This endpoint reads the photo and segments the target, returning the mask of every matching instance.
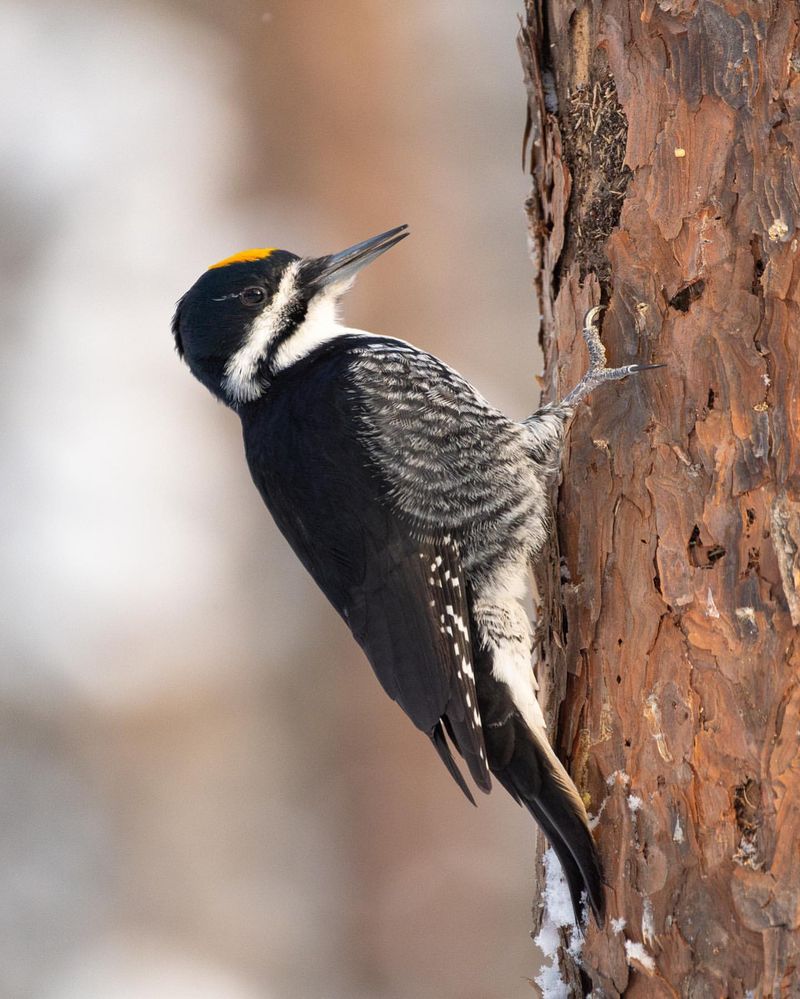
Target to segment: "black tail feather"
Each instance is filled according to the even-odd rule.
[[[481,704],[488,761],[491,771],[515,799],[529,810],[546,835],[561,864],[568,886],[577,924],[582,925],[583,893],[598,924],[603,925],[605,905],[601,868],[598,853],[588,826],[588,818],[575,786],[542,733],[532,732],[514,705],[505,685],[495,683],[484,688],[489,696]],[[483,685],[479,683],[479,699]]]
[[[605,914],[605,898],[599,856],[585,816],[576,813],[560,788],[546,779],[540,798],[529,800],[525,798],[523,802],[543,829],[562,866],[568,885],[577,923],[581,924],[584,902],[588,904],[599,926],[603,926]]]
[[[513,784],[507,782],[507,775],[495,772],[498,779],[517,802],[526,806],[546,836],[560,863],[566,880],[577,925],[581,925],[584,917],[586,902],[590,898],[585,878],[570,849],[566,840],[557,826],[544,809],[540,807],[536,799],[530,798],[522,798],[517,792]],[[603,921],[602,892],[600,892],[600,914],[591,902],[593,911],[600,925]]]
[[[436,750],[447,769],[467,798],[474,806],[476,803],[462,774],[455,762],[452,755],[448,744],[446,740],[444,731],[440,721],[429,735]]]
[[[588,902],[599,926],[604,922],[605,900],[599,856],[589,828],[587,815],[574,785],[543,735],[537,738],[518,715],[514,718],[515,736],[515,752],[505,769],[505,774],[516,791],[516,795],[542,827],[561,863],[569,888],[577,923],[581,924],[582,914],[581,894],[585,891]]]
[[[441,720],[448,736],[466,763],[471,776],[480,790],[487,794],[491,791],[491,781],[485,760],[477,753],[471,751],[469,740],[465,735],[465,722],[455,720],[446,713]]]

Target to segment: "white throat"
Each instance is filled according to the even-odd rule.
[[[308,308],[305,319],[278,349],[275,354],[273,365],[273,371],[283,371],[310,353],[323,343],[350,331],[339,322],[337,314],[337,296],[332,288],[330,292],[319,295],[313,299]]]

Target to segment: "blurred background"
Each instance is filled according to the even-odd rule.
[[[169,323],[175,300],[211,262],[247,246],[275,245],[310,254],[329,253],[404,221],[413,236],[363,274],[344,311],[348,324],[405,338],[442,356],[510,414],[522,417],[537,403],[534,307],[523,214],[527,183],[519,163],[526,102],[515,45],[518,0],[173,0],[0,0],[0,128],[2,439],[2,615],[0,671],[0,994],[3,999],[253,999],[321,997],[465,999],[530,995],[537,955],[528,937],[534,824],[499,788],[475,810],[464,801],[427,742],[384,695],[357,647],[277,534],[248,477],[236,417],[213,401],[173,354]]]

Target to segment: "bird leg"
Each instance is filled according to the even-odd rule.
[[[603,308],[598,306],[589,310],[584,319],[582,334],[588,348],[589,360],[589,368],[578,384],[565,396],[560,405],[569,409],[574,409],[580,401],[596,387],[604,382],[623,379],[632,374],[647,370],[663,367],[663,364],[634,364],[610,369],[606,365],[606,351],[600,339],[597,320]]]

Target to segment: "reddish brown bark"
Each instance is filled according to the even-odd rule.
[[[596,0],[584,4],[530,0],[520,43],[528,78],[532,193],[528,207],[546,362],[546,398],[559,396],[578,379],[587,361],[579,336],[582,315],[593,303],[607,302],[602,331],[612,364],[656,360],[669,367],[596,392],[573,424],[557,506],[559,552],[541,578],[540,670],[545,681],[560,678],[559,744],[593,813],[601,813],[597,834],[608,882],[610,916],[627,920],[622,932],[590,930],[584,953],[586,972],[603,996],[800,996],[800,559],[800,252],[800,61],[797,5],[788,3]],[[625,940],[641,944],[654,961],[653,971],[626,955]]]

